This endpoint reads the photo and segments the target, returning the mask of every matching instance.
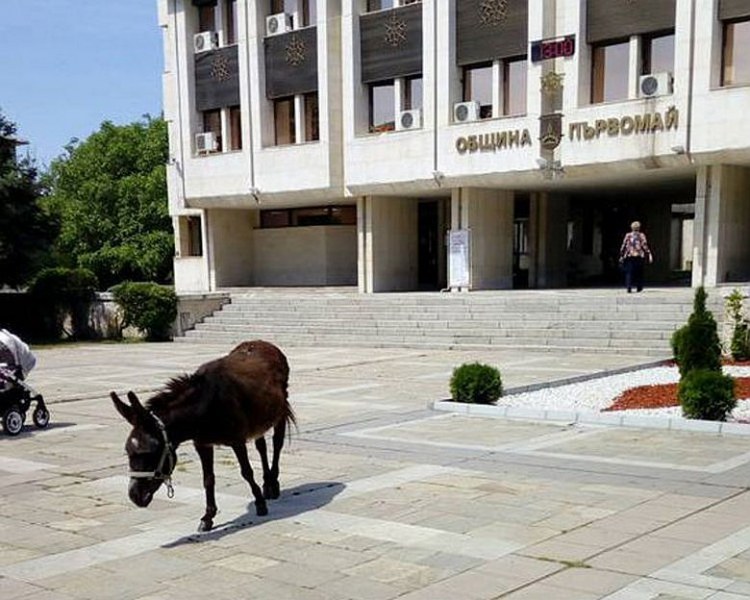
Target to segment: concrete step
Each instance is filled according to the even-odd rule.
[[[692,311],[693,290],[664,289],[629,295],[620,290],[562,290],[458,294],[420,293],[363,295],[356,294],[296,293],[292,291],[232,294],[232,301],[186,334],[185,339],[230,342],[259,337],[287,345],[462,348],[518,347],[572,351],[582,350],[633,353],[636,346],[639,354],[668,357],[671,353],[669,342],[674,330],[683,325]],[[709,304],[721,318],[724,314],[721,300]]]

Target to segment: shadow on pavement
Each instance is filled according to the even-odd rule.
[[[287,518],[323,507],[331,502],[335,496],[342,492],[346,487],[343,483],[335,482],[317,482],[298,486],[287,490],[283,490],[279,499],[268,501],[269,514],[262,517],[256,516],[254,503],[250,502],[247,506],[247,513],[227,522],[217,524],[210,532],[202,533],[194,533],[163,545],[162,548],[173,548],[189,543],[197,543],[217,540],[237,531],[256,525]],[[196,527],[200,517],[200,513],[196,513]]]

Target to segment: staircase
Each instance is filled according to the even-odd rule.
[[[287,346],[336,346],[488,349],[509,347],[545,350],[624,352],[663,357],[671,356],[669,340],[673,331],[685,323],[692,309],[693,290],[686,288],[661,288],[630,295],[619,289],[493,291],[462,294],[440,293],[389,293],[364,295],[352,290],[343,291],[274,289],[231,292],[231,302],[186,333],[182,341],[233,342],[261,338]],[[709,307],[720,320],[723,316],[723,301],[717,292],[709,292]]]
[[[693,290],[686,288],[648,289],[640,294],[628,294],[619,289],[493,291],[464,294],[432,293],[358,294],[355,290],[329,291],[321,290],[244,290],[231,293],[231,302],[177,340],[189,341],[230,342],[261,338],[286,346],[331,346],[441,348],[492,348],[515,347],[543,350],[630,352],[637,346],[639,353],[666,357],[671,355],[669,340],[673,331],[685,323],[692,310]],[[709,307],[720,321],[723,316],[723,302],[719,294],[709,292]]]

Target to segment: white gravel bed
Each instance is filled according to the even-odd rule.
[[[542,389],[536,391],[504,396],[497,401],[497,406],[515,406],[546,410],[554,410],[583,412],[587,411],[598,412],[611,405],[616,397],[630,388],[648,385],[675,383],[679,382],[679,372],[677,368],[664,366],[639,370],[626,373],[598,378],[583,382]],[[681,408],[677,406],[667,408],[627,410],[627,414],[655,416],[681,416]],[[739,399],[736,409],[732,413],[731,420],[750,419],[750,399]],[[734,376],[750,376],[750,366],[732,366],[723,368],[725,373]]]

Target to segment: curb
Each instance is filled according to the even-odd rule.
[[[471,404],[448,401],[436,401],[431,404],[431,408],[436,411],[465,415],[516,420],[539,421],[548,421],[569,424],[577,424],[632,428],[653,429],[750,436],[750,428],[748,424],[732,422],[721,422],[687,419],[680,417],[653,417],[638,415],[618,414],[614,412],[571,411],[536,409],[512,406],[502,406]]]

